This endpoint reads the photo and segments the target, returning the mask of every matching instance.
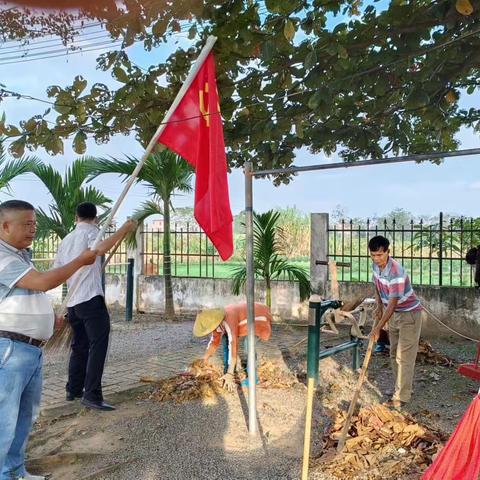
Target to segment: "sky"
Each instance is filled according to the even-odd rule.
[[[426,163],[370,166],[320,172],[300,173],[287,185],[276,187],[267,179],[254,180],[254,208],[259,211],[265,211],[271,208],[294,206],[304,212],[330,212],[338,206],[342,207],[349,217],[370,217],[387,213],[396,208],[402,208],[416,215],[435,215],[442,211],[458,215],[479,216],[480,176],[480,157],[465,157],[445,160],[441,165]],[[47,99],[46,88],[51,85],[69,85],[76,75],[81,75],[89,81],[89,85],[98,81],[111,86],[117,85],[109,73],[96,70],[96,58],[102,51],[89,52],[49,59],[6,65],[1,65],[1,57],[6,55],[0,47],[0,82],[6,88],[37,97]],[[51,200],[44,186],[35,177],[28,175],[13,180],[11,194],[0,193],[0,202],[14,197],[28,200],[45,209]],[[87,154],[117,157],[128,155],[142,156],[142,149],[133,137],[116,136],[106,145],[97,145],[89,140]],[[134,62],[141,66],[148,66],[156,62],[163,62],[178,44],[187,45],[189,40],[181,34],[174,37],[176,44],[171,42],[151,52],[146,52],[138,45],[131,47],[128,52]],[[0,103],[0,112],[5,112],[8,123],[15,123],[45,110],[46,105],[30,100],[7,99]],[[230,197],[233,214],[238,214],[244,207],[244,179],[242,170],[233,170],[229,176]],[[117,215],[117,221],[122,221],[143,201],[148,199],[147,190],[139,185],[132,188]],[[66,143],[64,156],[50,157],[42,148],[33,153],[44,161],[52,164],[62,173],[76,156],[70,145]],[[115,202],[123,187],[116,175],[110,174],[96,180],[94,184]],[[313,155],[303,149],[297,152],[295,165],[309,165],[336,161],[335,157],[327,158],[322,155]],[[462,130],[459,135],[462,149],[480,147],[479,136],[470,131]],[[193,194],[174,198],[174,205],[178,207],[193,207]],[[462,107],[478,106],[480,94],[461,97]]]

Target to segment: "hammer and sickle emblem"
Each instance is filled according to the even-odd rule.
[[[204,88],[205,89],[200,90],[199,93],[199,105],[200,111],[202,114],[206,123],[206,127],[210,127],[210,122],[208,104],[208,93],[209,89],[208,86],[208,82],[206,82]]]
[[[210,127],[210,113],[208,103],[208,99],[209,87],[208,82],[205,82],[204,89],[199,90],[199,108],[202,115],[206,123],[206,127]],[[217,112],[213,113],[220,113],[220,106],[217,101]],[[217,92],[217,98],[218,96],[218,90]]]

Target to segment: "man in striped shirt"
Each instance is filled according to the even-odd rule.
[[[389,322],[390,350],[390,355],[392,367],[396,379],[394,392],[391,400],[386,404],[395,408],[400,408],[411,399],[414,370],[422,324],[422,315],[423,309],[413,289],[408,275],[403,267],[390,256],[390,241],[381,235],[371,238],[368,245],[373,264],[373,279],[376,289],[377,309],[375,313],[376,324],[371,334],[377,340],[383,327]]]

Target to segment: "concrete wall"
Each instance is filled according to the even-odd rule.
[[[461,333],[480,339],[480,293],[479,289],[469,288],[414,286],[415,290],[422,301],[440,320]],[[245,300],[244,296],[236,296],[231,293],[231,279],[214,279],[175,277],[173,283],[175,305],[178,312],[194,312],[203,308],[216,307]],[[306,321],[308,316],[307,302],[300,303],[296,286],[290,282],[278,282],[273,285],[272,298],[272,309],[276,320],[295,320]],[[163,276],[138,276],[137,310],[146,313],[158,313],[164,310],[164,299]],[[126,293],[126,276],[108,274],[106,280],[107,304],[113,308],[124,308]],[[357,282],[340,282],[340,293],[345,298],[352,298],[357,296],[373,297],[373,287],[371,283]],[[423,331],[424,336],[450,335],[449,331],[430,318],[426,319]],[[256,283],[257,301],[264,302],[264,289],[261,282]],[[60,304],[61,288],[48,292],[56,304]]]
[[[173,292],[176,310],[186,312],[197,311],[203,308],[212,308],[238,302],[245,301],[244,295],[236,296],[231,293],[232,283],[231,279],[216,279],[173,277]],[[297,288],[292,282],[276,282],[272,288],[272,312],[281,319],[299,319],[306,318],[308,308],[306,302],[300,304]],[[145,312],[161,312],[164,308],[164,293],[163,276],[140,276],[138,288],[138,310]],[[265,302],[264,288],[261,281],[256,283],[256,301]]]
[[[480,338],[480,290],[473,288],[439,287],[424,286],[414,286],[414,290],[426,307],[444,323],[459,332],[474,338]],[[363,296],[373,297],[374,292],[372,283],[360,282],[340,282],[339,288],[342,296],[346,298],[352,298],[358,296]],[[436,321],[427,315],[422,332],[424,336],[451,335],[450,331],[443,327]]]

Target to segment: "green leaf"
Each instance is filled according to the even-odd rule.
[[[477,88],[473,85],[470,85],[467,89],[467,91],[466,89],[467,94],[471,95],[472,94],[475,92],[475,88]]]
[[[5,127],[4,131],[6,136],[9,137],[13,137],[20,136],[21,134],[20,130],[15,126],[13,125],[9,125]]]
[[[10,144],[9,150],[13,156],[13,157],[18,158],[23,156],[25,151],[26,140],[24,136],[21,137]]]
[[[36,129],[37,125],[37,121],[33,118],[31,118],[25,123],[24,127],[26,131],[31,132]]]
[[[304,132],[303,125],[300,123],[296,123],[295,128],[296,133],[297,137],[301,138],[302,140],[304,137]]]
[[[47,96],[51,98],[52,97],[59,94],[62,90],[59,86],[51,86],[47,88]]]
[[[338,46],[338,55],[340,58],[347,59],[348,57],[348,52],[342,45]]]
[[[405,103],[406,108],[411,109],[416,109],[420,108],[429,104],[430,100],[428,94],[424,91],[420,89],[414,89],[409,95],[406,100],[406,105]]]
[[[70,94],[62,90],[57,96],[54,106],[54,109],[61,114],[68,114],[70,113],[75,102],[72,98]]]
[[[165,34],[168,24],[167,20],[161,19],[154,23],[152,27],[152,33],[157,37],[161,37]]]
[[[191,27],[190,28],[188,32],[188,37],[191,41],[192,40],[196,37],[197,33],[197,28],[195,25]]]
[[[295,27],[293,23],[289,18],[285,23],[283,32],[286,39],[290,42],[292,41],[295,36],[296,31]]]
[[[275,44],[271,41],[266,41],[262,46],[262,59],[267,63],[271,61],[274,57],[276,52],[276,48]]]
[[[321,91],[317,91],[312,95],[311,95],[308,101],[308,106],[311,110],[315,110],[320,106],[323,101],[323,97],[324,95]]]
[[[317,57],[316,52],[317,51],[313,50],[307,54],[304,61],[304,65],[305,69],[309,70],[316,66],[317,62]]]
[[[85,132],[81,130],[76,134],[74,139],[73,142],[73,148],[76,153],[80,155],[84,154],[86,150],[86,142],[87,136]]]
[[[118,66],[115,66],[113,70],[113,75],[119,82],[124,83],[128,83],[130,79],[129,78],[128,74],[122,68]]]
[[[75,78],[72,86],[75,93],[77,97],[83,92],[87,85],[87,80],[83,79],[83,77],[81,76],[76,76]]]

